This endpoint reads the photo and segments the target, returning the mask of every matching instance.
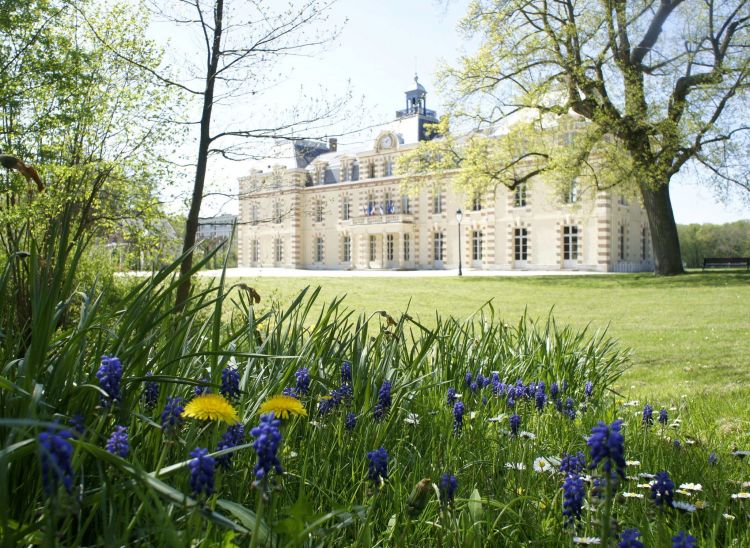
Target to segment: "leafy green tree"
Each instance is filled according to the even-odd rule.
[[[688,267],[693,268],[699,268],[703,266],[703,259],[709,257],[750,257],[750,221],[745,220],[722,224],[700,224],[678,225],[682,255]]]
[[[65,258],[75,246],[84,246],[94,238],[114,231],[124,220],[138,218],[145,227],[158,213],[155,187],[168,176],[167,164],[161,160],[161,144],[175,134],[164,122],[164,113],[175,105],[175,95],[156,88],[152,77],[121,59],[119,52],[125,51],[145,67],[159,65],[161,52],[143,36],[146,24],[141,13],[125,5],[113,5],[95,0],[34,0],[18,2],[0,0],[0,145],[2,152],[36,168],[42,181],[36,187],[14,169],[6,172],[2,189],[3,201],[0,205],[0,249],[6,259],[19,251],[54,249],[60,245],[55,228],[64,218],[71,235],[59,256]],[[28,284],[29,272],[38,266],[53,269],[53,264],[31,265],[23,258],[10,261],[13,298],[3,299],[3,307],[15,300],[14,313],[18,329],[26,329],[31,315]],[[118,50],[103,48],[80,14],[85,8],[99,31],[107,34]]]
[[[443,170],[462,168],[458,183],[477,191],[501,183],[511,188],[537,175],[564,187],[575,180],[596,190],[620,186],[620,192],[640,195],[648,215],[657,275],[679,274],[683,271],[678,235],[669,194],[670,180],[690,166],[701,168],[701,176],[719,185],[747,186],[748,123],[745,115],[750,81],[750,3],[746,0],[584,0],[475,0],[461,25],[466,34],[479,40],[478,50],[444,72],[443,85],[453,95],[449,110],[451,122],[475,131],[463,139],[442,139],[424,144],[403,160],[402,167],[415,174],[425,173],[436,167]],[[439,130],[447,130],[447,120]]]

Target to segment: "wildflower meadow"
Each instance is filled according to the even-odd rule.
[[[484,546],[596,544],[621,547],[747,545],[750,486],[742,448],[699,428],[700,402],[672,400],[627,401],[611,388],[628,366],[628,352],[604,333],[560,327],[551,316],[538,321],[523,316],[511,326],[499,320],[490,304],[465,319],[438,316],[430,329],[408,315],[355,315],[340,298],[319,306],[319,289],[303,290],[289,305],[262,305],[247,285],[227,286],[225,280],[196,289],[185,308],[174,308],[175,264],[135,283],[115,306],[95,286],[74,288],[71,273],[57,265],[52,273],[35,257],[31,297],[37,313],[25,349],[17,339],[2,337],[0,489],[0,527],[6,544],[37,545],[405,546],[414,542],[432,546]]]

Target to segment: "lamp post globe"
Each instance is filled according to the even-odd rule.
[[[459,261],[458,262],[458,276],[462,276],[462,264],[461,241],[461,223],[463,214],[460,208],[456,212],[456,218],[458,225],[458,257]]]

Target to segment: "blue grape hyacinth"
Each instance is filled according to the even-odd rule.
[[[444,473],[441,477],[438,484],[441,503],[444,504],[449,504],[453,502],[458,485],[457,480],[455,476],[447,473]]]
[[[118,425],[113,432],[107,442],[106,449],[111,454],[118,456],[125,459],[129,453],[129,439],[127,427]]]
[[[642,424],[645,426],[649,426],[653,424],[653,409],[651,405],[647,404],[643,407],[642,420]]]
[[[221,377],[221,381],[220,394],[229,400],[237,399],[240,395],[240,389],[239,385],[240,381],[240,376],[238,371],[233,367],[227,367],[222,370]]]
[[[617,548],[644,548],[644,544],[638,540],[641,536],[641,534],[636,528],[630,528],[632,529],[627,529],[621,534],[620,538],[620,542],[617,544]]]
[[[347,430],[352,430],[356,427],[357,417],[355,413],[351,412],[350,412],[345,415],[344,425]]]
[[[600,420],[592,429],[591,434],[588,439],[587,444],[590,450],[591,461],[590,468],[594,469],[601,464],[603,469],[608,477],[614,477],[615,474],[624,480],[625,477],[624,438],[621,432],[622,420],[616,420],[610,426]]]
[[[577,412],[576,413],[575,403],[572,397],[568,397],[566,401],[564,413],[571,421],[575,420]]]
[[[677,535],[672,537],[672,548],[698,548],[697,539],[684,531],[680,531]]]
[[[514,414],[509,418],[510,430],[512,435],[517,435],[520,426],[521,420],[520,416],[518,414]]]
[[[295,390],[298,394],[305,395],[309,393],[309,389],[311,381],[308,368],[300,368],[295,372],[296,384]]]
[[[664,471],[657,473],[651,487],[651,498],[653,499],[657,506],[672,506],[674,493],[675,485],[671,479],[668,472]]]
[[[182,414],[184,410],[184,400],[180,397],[171,397],[168,398],[164,409],[161,415],[161,422],[162,430],[167,433],[177,430],[181,426],[183,421]]]
[[[454,405],[453,413],[454,419],[454,423],[453,428],[455,436],[461,434],[463,423],[463,417],[465,408],[463,402],[457,400]]]
[[[666,409],[662,408],[659,413],[659,415],[658,420],[660,424],[664,426],[667,424],[668,420],[668,413]]]
[[[210,392],[209,386],[208,385],[211,381],[210,376],[204,375],[199,382],[202,384],[198,384],[194,386],[194,393],[195,397],[207,394]]]
[[[299,396],[295,390],[291,387],[285,387],[282,391],[282,395],[283,395],[299,399]]]
[[[255,440],[253,446],[257,454],[258,460],[254,470],[257,479],[260,480],[268,476],[273,469],[279,474],[283,472],[280,462],[277,456],[278,448],[282,438],[279,428],[281,421],[275,418],[273,413],[266,413],[260,417],[260,423],[250,431]]]
[[[145,406],[149,409],[153,409],[156,405],[158,400],[159,394],[159,386],[157,382],[151,380],[147,380],[144,384],[143,391],[143,398]],[[152,377],[153,373],[150,371],[146,373],[146,377]]]
[[[590,398],[592,396],[593,390],[593,383],[590,381],[586,381],[584,391],[586,398]]]
[[[351,365],[349,361],[344,361],[341,368],[341,384],[352,384],[352,376]]]
[[[120,400],[121,396],[121,381],[123,373],[123,369],[120,360],[116,357],[103,356],[101,360],[101,364],[96,374],[100,387],[107,395],[100,395],[100,402],[102,406],[107,407],[112,403]]]
[[[447,391],[447,403],[449,406],[453,406],[457,399],[457,392],[455,388],[451,387],[449,387]]]
[[[536,387],[535,394],[535,406],[538,411],[543,411],[546,403],[546,399],[545,386],[544,382],[539,382]]]
[[[575,454],[563,454],[560,465],[560,472],[569,475],[578,475],[582,472],[586,465],[586,459],[583,452],[580,451]]]
[[[189,481],[191,489],[193,495],[197,497],[203,494],[208,497],[213,493],[214,485],[214,472],[216,463],[214,458],[210,456],[208,450],[204,448],[196,448],[188,455],[193,458],[188,462],[188,466],[190,473],[190,479]]]
[[[70,418],[69,425],[72,429],[75,437],[83,436],[86,432],[85,419],[83,415],[77,414]]]
[[[578,475],[568,475],[565,480],[563,486],[563,515],[565,518],[565,524],[570,525],[581,517],[585,493],[584,484],[582,478]]]
[[[217,446],[217,450],[222,450],[227,449],[241,445],[245,443],[245,433],[244,424],[238,423],[234,425],[230,425],[222,436]],[[235,452],[232,452],[216,457],[217,464],[224,469],[228,469],[231,465],[232,458]]]
[[[71,463],[73,452],[73,447],[69,440],[72,436],[68,430],[50,431],[41,432],[38,437],[41,465],[42,482],[46,495],[52,495],[60,482],[68,493],[72,493],[73,483],[73,472]]]
[[[387,380],[384,380],[379,391],[378,400],[373,412],[374,418],[377,422],[381,420],[387,415],[391,405],[391,382]]]
[[[380,447],[379,449],[366,453],[369,460],[368,471],[368,479],[376,483],[386,480],[388,477],[388,454],[384,447]]]

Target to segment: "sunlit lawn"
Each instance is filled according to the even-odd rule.
[[[355,310],[368,313],[382,309],[394,314],[407,310],[426,324],[432,324],[435,311],[463,318],[474,312],[486,302],[491,301],[498,315],[506,321],[515,322],[527,309],[530,316],[544,318],[552,308],[556,321],[580,327],[590,324],[593,329],[609,328],[609,334],[633,350],[632,367],[618,387],[631,395],[657,394],[663,396],[700,393],[705,391],[731,393],[744,390],[750,380],[750,273],[735,271],[716,271],[671,278],[657,278],[651,275],[617,275],[574,277],[498,278],[315,278],[258,278],[242,280],[256,288],[263,297],[287,301],[306,285],[322,287],[321,298],[326,301],[346,293],[345,303]]]

